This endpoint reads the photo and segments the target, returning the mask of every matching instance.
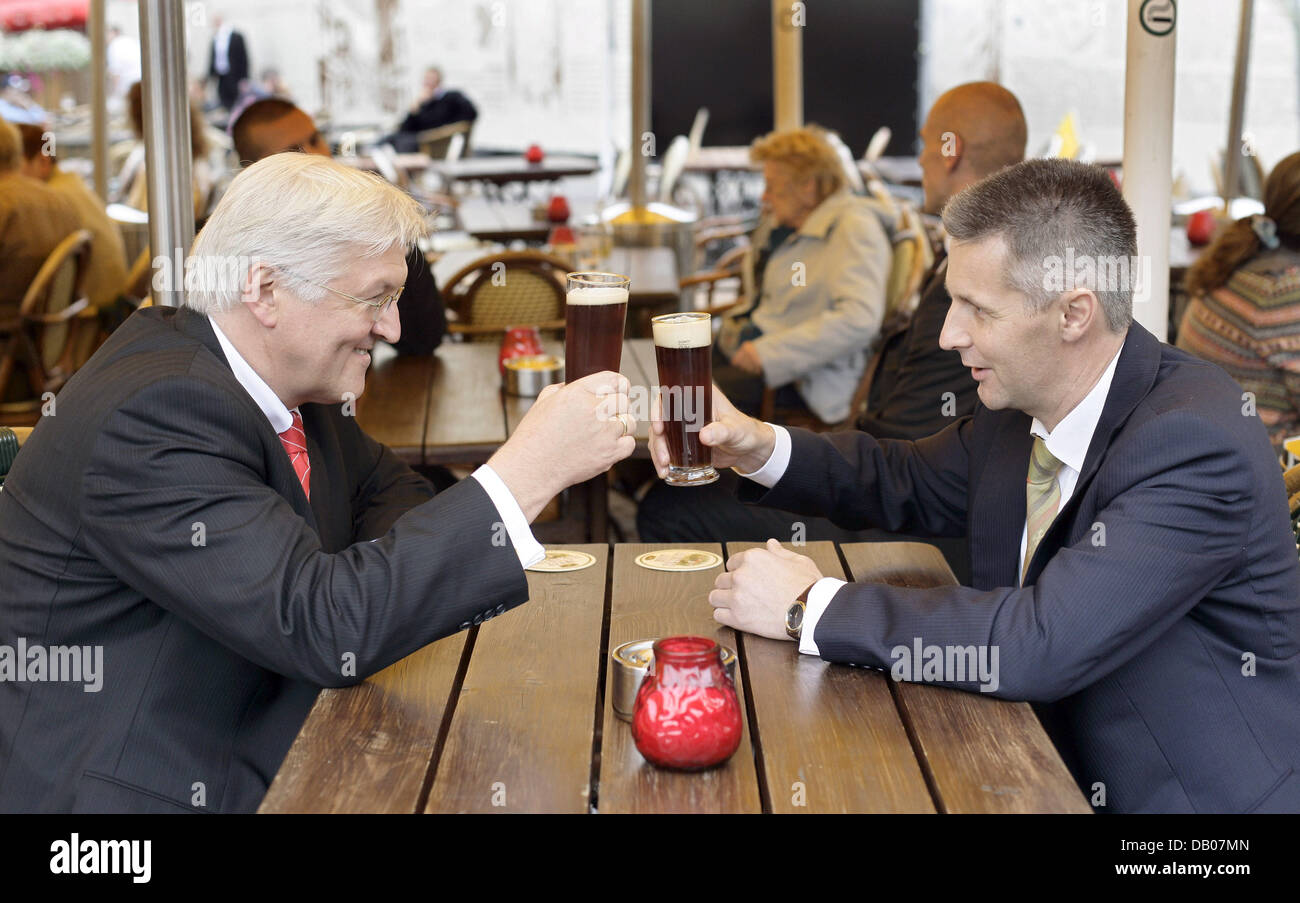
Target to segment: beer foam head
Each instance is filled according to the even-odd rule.
[[[658,346],[668,348],[693,348],[710,346],[712,341],[711,318],[707,316],[680,314],[653,318],[652,322],[654,343]]]
[[[629,290],[623,287],[615,286],[599,286],[570,289],[565,296],[567,304],[584,305],[603,305],[627,303],[629,296]]]

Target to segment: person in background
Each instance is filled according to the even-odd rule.
[[[142,83],[136,81],[127,92],[128,111],[132,127],[139,142],[126,159],[119,176],[121,202],[138,210],[148,210],[148,199],[145,157]],[[208,157],[209,146],[205,131],[206,123],[197,105],[192,100],[189,104],[192,177],[195,222],[203,221],[212,197],[216,176]]]
[[[279,98],[255,100],[232,117],[230,132],[241,164],[247,165],[277,153],[294,151],[321,156],[330,156],[330,147],[310,116],[289,101]],[[446,331],[446,312],[431,269],[419,248],[414,246],[407,255],[408,277],[399,312],[401,323],[401,338],[392,343],[399,354],[431,354],[441,343]]]
[[[209,78],[216,81],[218,98],[221,106],[228,111],[233,109],[249,76],[250,68],[246,44],[243,36],[218,15],[213,18],[215,32],[210,47]]]
[[[236,274],[199,267],[183,307],[155,307],[134,312],[58,395],[57,416],[43,416],[5,480],[0,505],[0,642],[49,648],[83,643],[97,647],[104,666],[89,680],[0,680],[0,811],[254,812],[323,686],[352,686],[435,640],[480,624],[528,601],[525,568],[546,557],[528,525],[560,490],[603,472],[635,449],[626,378],[608,371],[543,390],[506,443],[465,480],[439,493],[362,430],[348,406],[363,393],[374,342],[397,337],[407,249],[425,229],[424,212],[413,198],[380,179],[320,156],[278,153],[240,172],[191,249],[197,260],[243,261]]]
[[[741,500],[826,517],[847,527],[878,526],[919,535],[970,536],[973,585],[921,587],[840,580],[776,541],[730,556],[707,599],[722,626],[796,643],[799,652],[835,662],[893,670],[899,649],[922,643],[947,650],[949,668],[892,675],[1035,704],[1035,711],[1091,805],[1108,812],[1300,812],[1300,568],[1281,475],[1260,419],[1243,412],[1239,387],[1219,368],[1161,342],[1133,320],[1133,291],[1084,269],[1055,284],[1044,278],[1044,262],[1073,250],[1094,260],[1129,260],[1137,253],[1135,218],[1105,169],[1068,160],[1037,158],[995,173],[956,194],[943,209],[949,244],[947,284],[952,300],[940,340],[971,368],[980,401],[974,413],[919,441],[876,439],[864,432],[816,433],[757,421],[735,410],[715,388],[712,421],[698,433],[717,466],[734,466],[742,477]],[[954,649],[997,653],[994,687],[951,665]],[[652,411],[649,450],[661,476],[669,464],[663,425]]]
[[[141,47],[136,39],[125,34],[116,26],[111,26],[108,33],[109,38],[106,50],[106,63],[108,79],[106,90],[113,109],[120,112],[124,104],[127,91],[131,85],[141,80]]]
[[[956,419],[975,412],[978,386],[956,351],[942,348],[938,339],[951,302],[946,286],[947,250],[941,249],[922,283],[919,302],[909,321],[900,329],[886,331],[881,348],[868,365],[873,369],[866,410],[856,414],[856,428],[878,438],[915,440],[938,432]],[[936,99],[920,133],[924,212],[938,216],[950,197],[975,181],[1023,160],[1028,130],[1020,104],[1010,91],[990,81],[958,85]],[[730,469],[721,472],[719,481],[686,494],[659,481],[641,501],[636,521],[642,541],[762,541],[773,536],[789,536],[793,522],[803,523],[806,541],[895,541],[913,539],[879,530],[847,530],[826,519],[742,504],[735,496],[739,478]],[[941,549],[960,583],[971,579],[965,537],[926,539]]]
[[[714,380],[741,410],[757,413],[765,387],[778,388],[777,405],[810,411],[824,422],[837,423],[849,416],[849,404],[867,361],[869,347],[879,334],[886,308],[886,287],[893,256],[887,227],[894,227],[894,216],[873,201],[853,195],[845,183],[841,161],[818,127],[810,126],[763,136],[751,148],[751,159],[762,164],[765,182],[764,203],[777,224],[792,230],[768,257],[758,297],[753,305],[728,311],[719,332],[714,363]]]
[[[17,126],[0,118],[0,324],[15,317],[30,284],[52,251],[66,238],[81,227],[81,221],[72,202],[45,184],[24,174],[23,140]]]
[[[1229,226],[1189,269],[1185,282],[1191,298],[1180,325],[1175,345],[1223,367],[1249,394],[1279,456],[1285,439],[1300,435],[1300,151],[1283,158],[1271,171],[1264,187],[1265,214],[1242,218]]]
[[[436,67],[429,67],[425,72],[420,96],[399,127],[399,131],[387,139],[400,152],[413,152],[418,149],[417,136],[420,132],[457,122],[475,121],[478,114],[474,104],[460,91],[442,88],[441,70]]]
[[[121,295],[127,280],[126,252],[121,234],[115,223],[108,217],[103,203],[87,186],[80,176],[59,169],[55,152],[57,146],[48,128],[23,123],[18,127],[22,135],[25,174],[44,183],[71,203],[77,211],[80,228],[89,229],[93,235],[86,286],[90,304],[98,309],[109,308]]]

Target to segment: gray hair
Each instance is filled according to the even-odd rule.
[[[1103,168],[1063,159],[1032,159],[1004,169],[959,192],[945,206],[942,217],[947,234],[956,241],[974,241],[1001,235],[1008,249],[1007,283],[1026,297],[1030,310],[1038,312],[1065,292],[1076,288],[1092,290],[1100,300],[1110,332],[1123,333],[1131,323],[1136,256],[1136,228],[1133,214],[1108,174]]]
[[[303,280],[324,284],[339,276],[355,258],[375,258],[396,247],[409,248],[427,231],[425,212],[417,201],[381,178],[320,156],[289,152],[272,155],[246,168],[237,175],[193,244],[193,266],[187,261],[185,304],[208,315],[230,310],[238,303],[249,262],[259,262],[280,270],[280,278],[294,293],[309,303],[319,303],[328,292]]]

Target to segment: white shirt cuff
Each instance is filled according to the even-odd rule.
[[[545,550],[532,534],[526,517],[504,482],[486,463],[471,474],[484,488],[498,511],[522,567],[526,568],[544,559]]]
[[[758,470],[752,473],[746,473],[736,470],[737,475],[753,481],[767,488],[771,488],[781,479],[787,468],[791,457],[792,445],[788,431],[781,425],[769,424],[773,428],[775,435],[775,442],[773,452],[766,463]]]
[[[812,655],[820,655],[819,650],[813,638],[818,621],[839,589],[846,585],[846,581],[831,577],[824,577],[815,584],[809,592],[800,634],[799,649],[800,653]]]

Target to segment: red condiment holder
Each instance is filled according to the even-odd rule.
[[[694,636],[677,636],[655,641],[653,662],[637,694],[632,721],[632,733],[638,750],[646,760],[659,767],[691,771],[713,767],[727,760],[738,748],[742,734],[742,716],[736,690],[723,665],[721,647],[711,639]]]
[[[509,359],[522,356],[539,355],[543,353],[540,335],[537,327],[527,326],[523,327],[508,327],[503,337],[498,359],[499,371],[503,377],[505,373],[505,361]]]
[[[567,222],[572,212],[564,195],[554,195],[550,200],[547,209],[547,217],[550,222],[560,224]]]

